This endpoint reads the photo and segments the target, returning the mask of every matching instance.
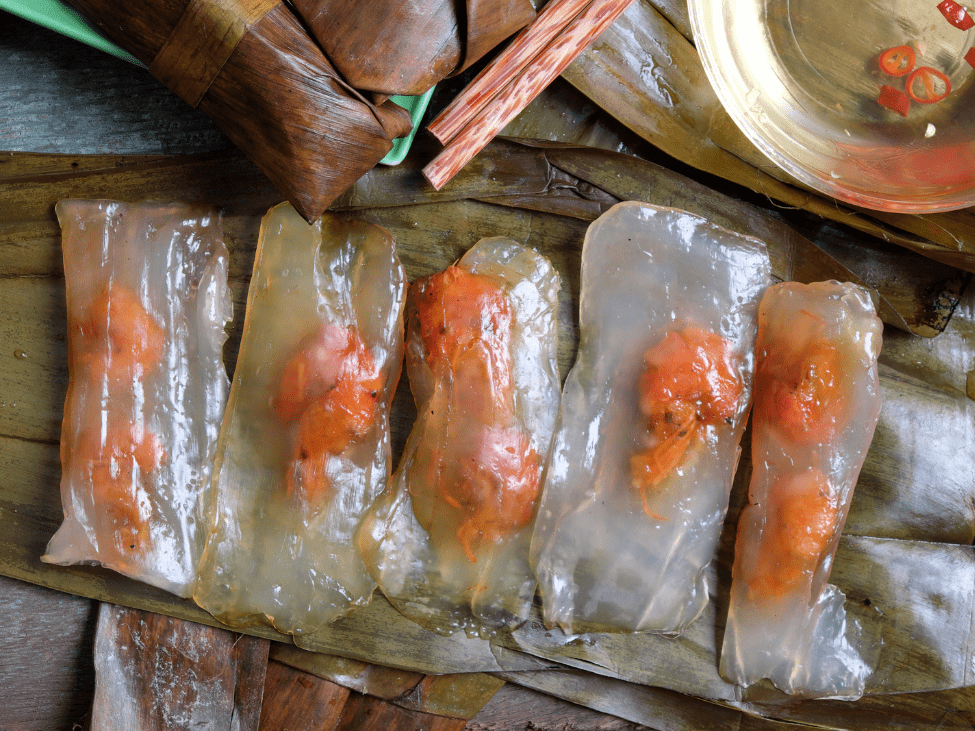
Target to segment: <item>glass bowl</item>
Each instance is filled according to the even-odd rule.
[[[773,162],[809,187],[852,204],[882,211],[914,213],[952,210],[975,205],[975,11],[952,2],[897,0],[690,0],[689,7],[696,43],[706,71],[722,104],[747,137]]]

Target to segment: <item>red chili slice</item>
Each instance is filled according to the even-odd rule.
[[[969,65],[975,68],[975,45],[965,53],[964,59]]]
[[[915,63],[915,53],[913,49],[906,45],[890,48],[882,52],[879,57],[879,64],[882,71],[888,75],[895,77],[903,76],[913,70]]]
[[[953,0],[943,0],[937,7],[942,14],[950,24],[962,30],[967,30],[975,26],[975,22],[964,7]]]
[[[931,104],[942,100],[950,93],[951,89],[950,79],[943,73],[930,67],[919,67],[911,73],[905,84],[907,93],[913,101],[924,104]],[[920,89],[916,91],[914,86],[920,81]],[[943,88],[939,91],[936,87],[938,81]]]
[[[889,86],[885,85],[881,87],[878,102],[884,107],[897,112],[906,118],[910,109],[910,98],[904,92]]]

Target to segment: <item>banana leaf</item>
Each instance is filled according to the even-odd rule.
[[[292,5],[303,19],[331,61],[348,82],[356,88],[391,95],[421,94],[445,77],[467,67],[534,18],[534,9],[529,0],[511,0],[487,3],[433,0],[405,3],[395,0],[383,0],[372,5],[368,12],[369,22],[363,22],[363,8],[354,0],[292,0]]]
[[[967,374],[975,360],[975,292],[958,293],[958,270],[944,266],[929,281],[931,290],[916,285],[897,311],[904,322],[948,291],[953,314],[938,337],[926,338],[889,326],[881,362],[886,405],[831,580],[847,592],[849,611],[882,640],[881,666],[864,700],[841,707],[859,709],[877,697],[889,700],[891,718],[898,717],[900,700],[921,692],[944,714],[953,714],[954,696],[932,694],[971,686],[975,574],[972,465],[975,460],[975,404],[966,396]],[[236,152],[178,158],[51,157],[13,154],[0,161],[0,192],[6,204],[0,213],[0,340],[8,344],[0,384],[0,573],[60,590],[215,626],[214,620],[190,603],[98,568],[44,566],[38,559],[60,519],[58,440],[66,373],[64,293],[54,201],[67,196],[99,195],[128,200],[175,197],[209,201],[223,207],[237,317],[224,356],[232,369],[261,214],[281,199],[259,171]],[[501,141],[491,146],[472,170],[438,193],[414,186],[423,160],[422,149],[402,170],[376,169],[349,190],[335,214],[379,222],[393,233],[411,280],[444,267],[483,236],[502,233],[547,254],[562,274],[560,368],[565,375],[576,353],[580,250],[588,222],[605,206],[623,197],[684,208],[767,239],[779,277],[859,276],[849,268],[775,217],[644,161],[606,151],[559,147],[528,147]],[[747,460],[743,460],[719,558],[712,568],[715,597],[710,609],[677,641],[642,635],[564,637],[533,622],[498,642],[434,635],[403,619],[379,595],[363,610],[299,641],[307,649],[422,673],[546,671],[572,665],[591,677],[658,688],[694,703],[703,698],[751,713],[785,713],[768,691],[741,699],[717,676],[715,650],[720,645],[735,517],[747,482]],[[394,450],[401,450],[413,418],[410,394],[404,386],[393,405]],[[291,639],[257,627],[247,633],[288,643]],[[871,254],[880,267],[888,252]],[[918,708],[904,705],[905,719]]]
[[[493,674],[481,673],[467,673],[436,675],[425,675],[349,659],[339,656],[305,651],[288,645],[272,643],[270,658],[355,691],[388,700],[407,709],[454,718],[471,719],[487,703],[504,684],[503,680]]]
[[[507,681],[663,731],[801,731],[805,729],[854,729],[858,731],[887,731],[891,729],[911,729],[917,731],[968,730],[975,721],[975,691],[972,687],[935,692],[866,697],[855,703],[828,700],[808,701],[793,704],[779,713],[779,720],[760,715],[756,708],[740,703],[721,704],[667,690],[629,683],[572,669],[563,668],[556,670],[497,674]]]
[[[413,167],[416,156],[399,167],[375,171],[359,181],[336,201],[334,208],[341,210],[471,198],[518,208],[557,213],[590,222],[615,203],[624,200],[648,200],[696,213],[729,230],[767,240],[774,276],[781,280],[814,281],[834,278],[874,287],[879,296],[879,314],[886,324],[928,337],[942,331],[970,278],[968,274],[847,229],[817,233],[817,243],[813,243],[780,220],[755,207],[716,192],[662,166],[624,154],[576,146],[514,140],[494,142],[441,191],[415,187],[420,172]],[[516,192],[509,186],[506,194],[497,192],[496,182],[511,185],[518,177],[519,170],[532,181]],[[422,146],[416,155],[421,158],[427,153]],[[839,245],[833,242],[835,235],[843,237]],[[479,184],[484,192],[472,191]]]
[[[408,111],[384,99],[375,105],[345,81],[306,32],[288,6],[275,0],[250,3],[223,3],[210,1],[141,3],[137,11],[99,0],[73,0],[72,5],[115,42],[147,66],[152,74],[192,106],[207,114],[224,134],[249,155],[306,219],[314,221],[342,190],[381,160],[392,149],[393,139],[407,134],[413,125]]]
[[[767,159],[733,123],[716,97],[691,40],[679,0],[658,2],[656,6],[648,0],[633,3],[619,19],[561,75],[600,107],[667,154],[692,167],[748,189],[788,207],[797,207],[968,271],[975,271],[975,213],[971,208],[949,213],[916,215],[885,213],[855,208],[806,189]]]

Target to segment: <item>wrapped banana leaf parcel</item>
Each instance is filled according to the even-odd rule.
[[[355,88],[391,95],[420,95],[442,79],[466,69],[506,38],[534,19],[535,11],[530,0],[372,0],[366,10],[360,0],[290,0],[336,68]]]
[[[407,133],[412,126],[408,112],[388,101],[376,105],[347,83],[307,33],[298,19],[281,0],[153,0],[135,5],[107,0],[71,0],[72,4],[118,44],[148,66],[150,72],[191,105],[206,113],[229,139],[240,147],[307,220],[317,219],[334,198],[377,163],[392,148],[392,140]]]

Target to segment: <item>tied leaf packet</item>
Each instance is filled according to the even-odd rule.
[[[353,538],[363,514],[385,487],[391,470],[389,413],[403,358],[403,313],[407,283],[391,234],[377,225],[325,216],[308,225],[288,203],[272,208],[263,220],[248,298],[244,331],[228,407],[221,431],[213,477],[215,501],[208,523],[209,533],[194,594],[197,603],[224,623],[238,628],[268,623],[285,634],[309,633],[369,602],[376,586],[358,552]]]
[[[534,19],[535,11],[530,0],[421,0],[373,0],[368,9],[369,22],[363,22],[364,10],[359,0],[290,0],[338,71],[356,88],[387,95],[421,95],[444,78],[467,69],[486,53]]]
[[[335,198],[391,151],[394,139],[407,134],[413,127],[409,112],[387,100],[375,104],[346,82],[307,33],[288,6],[278,0],[252,0],[245,2],[210,0],[151,1],[130,8],[108,0],[71,0],[71,4],[185,101],[207,114],[224,134],[247,155],[306,220],[316,220]]]
[[[700,615],[708,601],[707,569],[715,554],[728,503],[750,401],[759,298],[769,282],[769,261],[763,242],[727,231],[685,212],[632,202],[617,204],[588,228],[582,254],[579,353],[564,387],[561,410],[532,543],[532,561],[538,577],[545,622],[571,633],[652,631],[678,634]]]
[[[210,499],[209,478],[228,387],[221,353],[232,308],[228,282],[228,259],[219,211],[208,207],[156,202],[131,204],[109,201],[63,200],[55,206],[62,232],[68,315],[69,380],[61,440],[63,522],[41,560],[55,564],[95,563],[187,598],[191,593],[203,545]]]
[[[413,283],[408,302],[407,368],[417,408],[417,419],[389,488],[367,515],[359,539],[363,556],[384,594],[401,613],[426,628],[446,635],[463,628],[469,635],[485,637],[525,622],[536,587],[528,561],[528,548],[538,495],[559,401],[559,376],[556,358],[559,275],[547,258],[507,238],[483,238],[449,269]]]

